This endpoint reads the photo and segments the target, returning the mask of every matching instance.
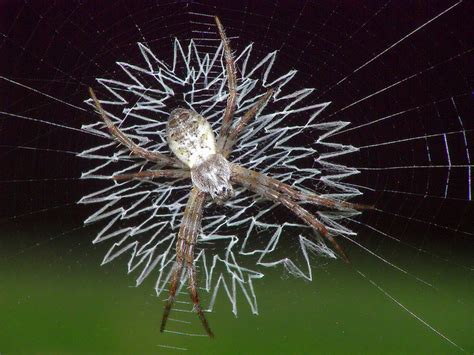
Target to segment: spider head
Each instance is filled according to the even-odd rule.
[[[191,169],[191,177],[194,185],[202,191],[209,193],[214,201],[219,204],[222,204],[234,195],[233,187],[230,182],[231,170],[229,162],[220,154],[213,154],[206,160]]]
[[[222,184],[220,188],[213,197],[211,193],[211,196],[215,202],[219,205],[223,205],[226,201],[234,196],[234,192],[233,188],[231,184],[228,184],[228,186]]]

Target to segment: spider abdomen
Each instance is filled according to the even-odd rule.
[[[181,108],[177,108],[171,112],[167,124],[167,136],[168,144],[172,152],[184,163],[191,168],[195,167],[208,159],[212,155],[216,153],[216,143],[214,133],[210,124],[205,118],[194,111]]]

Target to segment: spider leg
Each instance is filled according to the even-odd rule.
[[[222,152],[223,156],[227,158],[230,154],[235,143],[238,137],[247,125],[251,119],[253,119],[257,113],[267,102],[273,94],[273,89],[269,89],[264,95],[260,97],[258,101],[245,113],[234,128],[230,130],[229,135],[222,148]]]
[[[108,116],[97,98],[92,88],[89,88],[89,93],[94,102],[95,105],[107,127],[108,130],[112,136],[116,138],[119,142],[125,146],[135,155],[150,161],[156,162],[164,165],[168,165],[180,168],[184,167],[182,163],[178,160],[173,157],[156,152],[149,151],[141,147],[136,144],[123,132],[116,126],[114,124]]]
[[[322,236],[328,240],[336,251],[343,259],[344,261],[348,263],[349,259],[343,250],[336,241],[329,233],[324,224],[308,211],[302,207],[296,202],[275,189],[265,185],[259,178],[264,175],[257,172],[251,171],[253,173],[247,175],[242,173],[242,170],[238,169],[233,169],[232,174],[232,180],[237,183],[258,194],[276,203],[282,204],[298,217],[315,230],[320,232]]]
[[[206,332],[209,337],[213,338],[214,334],[210,328],[206,318],[204,312],[201,307],[200,302],[198,291],[198,285],[195,266],[193,262],[194,258],[194,254],[193,250],[195,245],[190,243],[187,255],[192,262],[187,261],[187,266],[189,285],[189,289],[190,295],[194,305],[194,311],[196,311]]]
[[[201,226],[202,216],[205,199],[207,194],[193,187],[186,207],[177,238],[176,252],[177,264],[172,277],[170,286],[169,297],[164,310],[160,331],[163,332],[177,292],[178,284],[180,280],[184,262],[186,262],[186,268],[188,272],[190,287],[190,294],[194,304],[194,307],[208,335],[212,338],[213,334],[201,308],[197,290],[197,286],[194,262],[194,249]]]
[[[202,216],[206,193],[200,192],[196,194],[196,199],[193,205],[194,207],[190,212],[189,218],[191,222],[191,227],[186,236],[186,245],[187,247],[185,256],[186,262],[186,268],[188,273],[189,289],[190,294],[194,307],[208,336],[212,338],[214,335],[210,328],[204,313],[201,307],[198,291],[198,285],[195,265],[194,264],[194,250],[201,225]],[[193,191],[198,189],[194,188]]]
[[[299,191],[287,184],[279,181],[278,180],[261,173],[251,170],[235,164],[232,164],[233,173],[244,177],[246,176],[252,179],[256,179],[262,184],[268,187],[276,190],[289,196],[294,200],[323,206],[328,208],[343,209],[366,210],[373,209],[373,206],[332,199],[319,196],[315,193]]]
[[[223,44],[225,60],[226,64],[227,82],[228,90],[229,92],[225,111],[218,141],[218,147],[223,147],[227,139],[232,122],[232,120],[235,109],[237,98],[236,82],[235,65],[229,42],[222,25],[218,17],[215,17],[215,20],[221,40]]]
[[[111,178],[117,181],[137,179],[142,179],[165,178],[175,178],[182,179],[191,177],[190,172],[186,170],[174,169],[167,170],[155,170],[143,171],[135,173],[115,175]]]
[[[169,296],[165,305],[160,328],[160,332],[163,332],[165,329],[167,320],[168,320],[171,309],[175,299],[179,283],[180,282],[183,269],[183,257],[182,252],[178,253],[178,249],[180,249],[184,246],[177,247],[180,242],[178,238],[176,250],[177,248],[176,257],[177,260],[173,268],[173,272],[171,277],[169,291]],[[181,241],[184,245],[183,239]]]

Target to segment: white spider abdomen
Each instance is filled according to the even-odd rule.
[[[214,133],[210,124],[204,117],[193,111],[181,108],[177,108],[171,112],[167,124],[167,136],[168,144],[171,150],[176,156],[179,159],[190,168],[197,166],[208,159],[212,155],[216,154],[216,142]]]

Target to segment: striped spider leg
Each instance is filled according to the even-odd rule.
[[[94,102],[97,109],[106,125],[109,132],[114,138],[129,149],[132,154],[145,159],[149,161],[157,163],[160,165],[166,165],[175,167],[183,169],[184,165],[178,160],[175,157],[156,152],[149,151],[137,145],[118,128],[114,124],[108,116],[97,98],[93,89],[89,87],[89,93]]]
[[[204,205],[207,193],[201,191],[195,187],[192,190],[186,206],[178,234],[176,246],[176,261],[172,273],[169,290],[169,296],[164,309],[160,331],[163,332],[176,296],[184,266],[188,281],[190,295],[194,306],[194,310],[198,315],[206,332],[209,337],[214,337],[213,333],[210,328],[201,306],[198,291],[198,285],[194,260],[194,250],[200,230]]]
[[[228,91],[229,91],[225,110],[220,131],[218,142],[217,142],[220,152],[225,145],[228,138],[237,101],[237,84],[235,65],[229,41],[225,33],[225,31],[218,17],[215,17],[215,20],[221,40],[223,46],[224,52],[226,71]]]

